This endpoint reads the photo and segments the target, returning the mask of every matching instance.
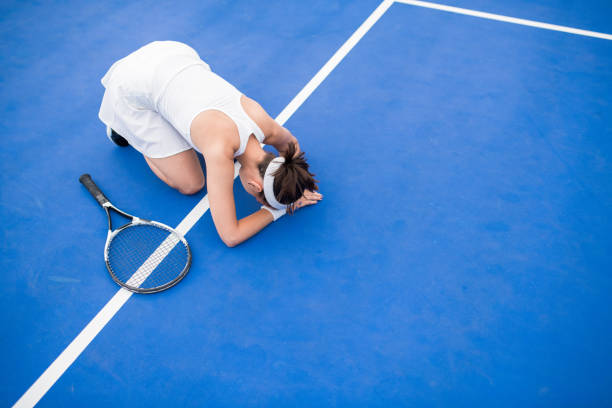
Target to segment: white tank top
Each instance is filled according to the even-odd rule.
[[[208,64],[201,60],[197,52],[186,44],[173,41],[155,41],[144,46],[113,64],[101,80],[107,91],[112,90],[113,97],[124,99],[130,106],[139,111],[146,110],[155,112],[161,115],[197,150],[190,137],[190,123],[198,113],[210,109],[218,110],[226,114],[237,126],[240,139],[240,145],[234,156],[239,156],[244,152],[249,136],[253,133],[261,144],[264,138],[263,132],[244,110],[240,102],[241,93],[232,85],[210,70]],[[101,107],[100,116],[104,116],[104,109],[113,109],[115,104],[111,101]],[[121,113],[113,111],[114,116]]]

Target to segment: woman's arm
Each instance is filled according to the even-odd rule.
[[[296,155],[300,153],[300,149],[298,141],[291,133],[290,131],[282,126],[278,125],[274,132],[263,141],[267,144],[273,145],[280,154],[284,153],[288,149],[288,145],[292,143],[296,145]]]
[[[220,146],[208,149],[205,158],[207,174],[207,185],[210,209],[214,224],[221,239],[229,247],[233,247],[243,242],[260,231],[273,221],[272,215],[267,211],[262,209],[240,220],[237,220],[233,193],[234,171],[233,155],[231,149]]]
[[[280,153],[284,153],[287,149],[289,144],[294,143],[296,144],[297,150],[296,154],[300,152],[298,140],[292,135],[290,131],[279,124],[272,118],[267,113],[257,102],[243,95],[241,101],[243,107],[249,116],[253,119],[265,135],[264,144],[271,145]]]

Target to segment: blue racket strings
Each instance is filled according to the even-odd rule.
[[[109,243],[107,250],[107,266],[113,278],[129,288],[143,290],[159,288],[171,283],[185,273],[190,263],[190,254],[186,243],[173,231],[154,224],[130,224],[115,235]]]

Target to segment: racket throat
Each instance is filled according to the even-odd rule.
[[[140,219],[131,215],[120,210],[115,207],[109,202],[103,206],[107,214],[108,222],[108,227],[109,231],[120,229],[132,223],[141,221]],[[117,228],[113,228],[113,225],[121,225]]]

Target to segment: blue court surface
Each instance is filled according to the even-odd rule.
[[[3,2],[0,7],[1,217],[2,222],[0,315],[2,320],[0,404],[44,407],[171,406],[216,407],[264,406],[497,407],[600,407],[612,405],[612,45],[611,39],[537,27],[410,4],[373,1],[145,1],[133,2]],[[227,248],[218,237],[208,211],[186,234],[194,255],[190,273],[174,288],[154,295],[127,295],[109,277],[102,258],[107,226],[104,213],[77,180],[82,173],[90,172],[114,204],[129,212],[176,227],[207,193],[184,197],[158,180],[135,149],[114,147],[106,138],[97,114],[103,91],[99,80],[113,62],[152,40],[178,40],[193,46],[210,66],[276,117],[376,9],[379,18],[284,123],[298,137],[326,198],[319,204],[286,216],[237,248]],[[602,33],[612,33],[612,6],[609,1],[521,0],[444,0],[450,6]],[[87,340],[78,335],[109,302],[117,307]],[[259,209],[259,204],[234,183],[239,217]],[[76,338],[81,348],[63,367],[50,365],[74,351]]]

